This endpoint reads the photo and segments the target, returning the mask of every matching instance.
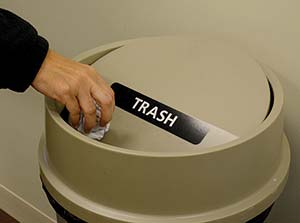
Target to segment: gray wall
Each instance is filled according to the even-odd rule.
[[[278,73],[286,94],[286,103],[285,107],[286,115],[285,129],[291,144],[292,154],[292,161],[290,177],[287,187],[274,208],[269,222],[275,223],[292,222],[300,222],[300,179],[299,166],[300,156],[298,148],[300,147],[300,99],[300,24],[300,1],[294,0],[279,1],[275,0],[251,0],[246,1],[232,0],[223,1],[211,0],[104,0],[73,1],[69,0],[36,1],[32,0],[1,0],[0,6],[11,10],[25,18],[35,25],[39,32],[50,41],[51,48],[68,57],[72,57],[81,52],[104,43],[125,39],[145,36],[179,34],[210,34],[222,36],[229,39],[246,48],[261,61],[269,65]],[[55,216],[41,191],[38,174],[37,151],[38,140],[43,128],[43,98],[30,88],[25,94],[20,95],[7,91],[0,90],[1,115],[0,120],[0,131],[1,135],[0,146],[0,184],[2,184],[51,217]]]

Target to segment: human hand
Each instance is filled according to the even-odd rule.
[[[75,128],[79,123],[80,111],[83,112],[85,119],[85,131],[88,132],[96,125],[96,110],[95,101],[101,108],[101,116],[100,125],[105,126],[111,119],[115,104],[113,91],[110,87],[101,77],[93,67],[73,61],[62,56],[49,49],[46,57],[41,67],[32,84],[35,89],[41,93],[65,105],[70,114],[71,123]]]

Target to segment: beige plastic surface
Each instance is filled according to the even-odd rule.
[[[269,106],[270,92],[265,74],[256,61],[236,48],[220,41],[197,38],[163,37],[137,40],[117,49],[96,61],[93,65],[109,83],[119,82],[176,109],[229,132],[239,137],[260,125],[266,116]],[[136,150],[155,151],[184,151],[188,149],[202,148],[202,144],[193,145],[150,124],[122,110],[117,107],[112,121],[110,131],[102,141],[108,144]]]
[[[264,66],[262,71],[267,76],[274,91],[274,102],[271,112],[265,120],[249,129],[236,140],[219,146],[203,149],[189,149],[178,151],[165,151],[128,149],[92,140],[77,132],[63,121],[59,114],[61,107],[52,100],[46,98],[46,142],[41,139],[39,156],[42,180],[50,194],[67,210],[85,221],[92,223],[106,222],[111,223],[131,222],[136,223],[184,223],[225,222],[229,223],[244,222],[254,217],[274,202],[281,192],[286,182],[290,160],[289,145],[283,133],[283,118],[282,114],[283,96],[281,86],[273,73]],[[133,40],[103,46],[83,54],[76,59],[91,64],[104,53],[110,50],[137,41]]]

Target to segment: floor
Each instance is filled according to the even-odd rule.
[[[1,209],[0,210],[0,222],[3,223],[20,223],[17,221],[6,213]]]

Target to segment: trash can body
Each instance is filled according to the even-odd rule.
[[[279,81],[271,70],[231,44],[223,41],[191,37],[157,37],[124,41],[101,46],[78,56],[75,60],[92,65],[101,73],[106,81],[114,86],[122,87],[134,95],[132,104],[121,99],[116,108],[110,130],[100,143],[82,135],[67,124],[60,114],[65,109],[61,105],[46,97],[46,129],[45,136],[41,138],[39,154],[41,177],[45,190],[51,203],[59,215],[65,219],[72,217],[74,222],[151,223],[258,222],[266,217],[271,207],[282,191],[286,182],[290,163],[290,154],[288,142],[283,131],[283,94]],[[196,126],[200,126],[204,132],[199,143],[193,143],[185,133]],[[172,129],[183,116],[192,121],[189,125],[180,124],[177,130]],[[121,91],[119,97],[127,92]]]

